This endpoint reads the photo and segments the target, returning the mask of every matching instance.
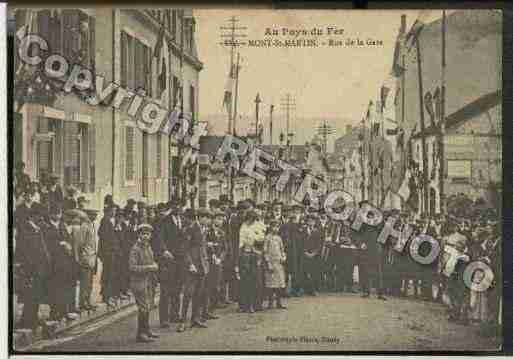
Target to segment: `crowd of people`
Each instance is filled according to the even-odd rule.
[[[297,204],[289,206],[277,201],[258,204],[249,199],[234,204],[225,198],[209,201],[208,208],[190,209],[177,200],[151,205],[129,199],[125,206],[118,206],[110,194],[105,197],[102,218],[97,223],[98,211],[86,208],[87,201],[71,187],[64,196],[55,176],[41,186],[17,173],[15,221],[15,287],[24,305],[19,327],[34,328],[45,323],[38,318],[39,305],[46,302],[51,306],[50,321],[75,320],[81,310],[93,310],[97,304],[90,298],[94,275],[101,275],[101,295],[103,302],[114,308],[120,299],[134,297],[139,310],[137,341],[151,342],[159,336],[150,330],[149,317],[159,287],[159,319],[161,328],[169,328],[171,323],[177,323],[177,332],[183,332],[190,327],[207,328],[207,321],[217,319],[216,309],[237,302],[239,312],[252,313],[272,308],[287,309],[284,298],[316,295],[321,292],[361,293],[362,298],[368,298],[375,288],[376,297],[384,301],[389,297],[410,297],[445,303],[448,308],[448,319],[460,323],[497,323],[500,315],[501,280],[501,229],[498,220],[489,213],[466,219],[440,216],[415,218],[411,213],[394,210],[384,211],[384,218],[395,217],[397,230],[408,223],[415,234],[426,233],[439,242],[443,254],[431,265],[418,264],[409,256],[408,243],[402,254],[394,250],[395,240],[392,236],[384,245],[376,240],[383,226],[364,225],[356,232],[348,222],[332,220],[324,211]],[[479,260],[488,264],[495,274],[494,285],[483,293],[467,287],[462,279],[466,257],[467,261]],[[449,264],[445,253],[457,251],[462,259]],[[477,271],[475,281],[482,280],[482,272]],[[98,260],[103,266],[100,274],[98,270]]]

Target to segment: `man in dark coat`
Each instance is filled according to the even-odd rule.
[[[360,229],[353,232],[360,246],[359,276],[362,293],[362,297],[370,297],[371,282],[374,282],[376,286],[378,299],[386,300],[383,294],[383,245],[377,242],[380,231],[380,226],[373,226],[366,223],[363,223]],[[367,218],[369,222],[373,220],[375,215],[372,211],[367,213]]]
[[[98,231],[99,242],[98,247],[98,256],[102,263],[102,275],[101,279],[102,287],[102,294],[104,302],[111,306],[115,305],[114,300],[117,296],[119,294],[117,288],[119,288],[118,284],[121,252],[121,247],[118,234],[116,230],[115,214],[116,210],[114,206],[105,207],[104,216],[101,221]]]
[[[303,256],[304,270],[304,282],[303,287],[308,295],[315,295],[319,288],[317,287],[320,270],[319,255],[321,247],[321,234],[318,228],[316,228],[316,217],[311,214],[306,217],[307,226],[306,224],[304,239],[304,252]]]
[[[75,319],[79,316],[74,312],[73,306],[75,293],[73,289],[76,282],[74,256],[72,242],[70,235],[62,219],[62,212],[60,207],[55,206],[50,208],[50,223],[45,229],[44,235],[50,255],[52,268],[48,285],[49,297],[51,310],[50,315],[50,319],[59,321],[64,318],[71,320]]]
[[[303,286],[304,266],[303,260],[304,256],[304,246],[305,236],[304,229],[300,223],[300,219],[302,211],[302,206],[296,205],[292,207],[293,214],[286,227],[286,233],[284,233],[284,243],[287,256],[287,271],[290,276],[291,294],[293,296],[302,296],[304,290]]]
[[[23,162],[18,162],[16,166],[15,176],[16,182],[16,186],[24,191],[30,189],[31,185],[31,181],[29,176],[24,172],[25,168],[25,163]]]
[[[159,314],[160,324],[162,328],[168,328],[171,322],[176,322],[180,320],[180,297],[185,277],[185,246],[182,228],[182,222],[177,212],[176,203],[169,202],[165,207],[160,206],[160,210],[164,210],[163,216],[156,226],[154,236],[155,243],[153,247],[156,260],[159,264],[159,276],[161,292],[160,291]]]
[[[192,327],[206,328],[207,326],[200,316],[207,303],[205,280],[210,270],[207,251],[207,242],[206,238],[208,229],[207,227],[210,220],[210,214],[208,210],[204,209],[199,209],[197,214],[198,218],[186,231],[185,265],[188,271],[189,280],[186,281],[184,292],[181,319],[182,321],[179,326],[178,331],[185,331],[184,321],[186,317],[190,302],[192,297],[192,317],[191,319]]]
[[[62,208],[64,198],[61,186],[58,183],[58,177],[54,175],[50,176],[48,191],[47,195],[48,199],[48,206],[50,207],[61,206]]]
[[[42,206],[34,204],[31,209],[28,217],[24,223],[19,225],[23,230],[23,236],[16,249],[15,257],[17,262],[20,263],[21,280],[25,283],[23,292],[21,297],[24,304],[23,311],[18,327],[30,329],[37,329],[39,322],[38,313],[40,304],[47,298],[47,287],[49,276],[51,272],[51,263],[50,254],[43,235],[46,225],[43,219],[46,214]]]

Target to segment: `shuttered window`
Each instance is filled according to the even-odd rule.
[[[126,159],[125,163],[126,169],[125,174],[126,180],[134,180],[135,175],[134,160],[135,138],[135,129],[132,127],[126,127],[126,140],[125,138],[126,145]]]
[[[88,129],[89,133],[89,180],[90,192],[95,192],[95,188],[96,184],[95,179],[95,165],[96,153],[95,149],[96,145],[96,132],[94,124],[90,125]]]
[[[152,52],[150,48],[137,39],[122,31],[121,34],[121,85],[129,89],[134,90],[141,88],[146,89],[146,95],[151,96],[152,94]]]
[[[191,85],[190,88],[189,98],[190,106],[191,118],[194,123],[195,119],[195,90],[194,86]]]
[[[70,122],[64,122],[64,181],[65,185],[70,185],[79,186],[81,179],[81,170],[80,166],[81,162],[81,139],[79,133],[78,123]]]
[[[124,88],[128,87],[127,86],[127,80],[128,76],[127,71],[127,47],[128,42],[127,35],[126,33],[122,31],[121,34],[121,47],[120,45],[121,51],[120,61],[121,63],[121,86]]]
[[[162,134],[158,132],[156,139],[156,177],[161,179],[163,170],[162,161]]]
[[[148,147],[148,138],[149,136],[147,132],[142,132],[142,192],[144,197],[148,197],[148,189],[149,165],[148,160],[149,162],[148,152],[149,148]]]

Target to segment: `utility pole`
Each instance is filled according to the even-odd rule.
[[[423,86],[422,79],[421,56],[419,38],[420,34],[418,34],[415,41],[416,45],[418,71],[419,91],[420,120],[421,134],[422,153],[423,171],[422,175],[423,187],[423,212],[427,215],[429,210],[428,195],[428,179],[427,156],[426,150],[425,127],[424,115]]]
[[[326,120],[324,120],[324,122],[321,126],[317,127],[317,134],[319,134],[323,139],[322,151],[325,155],[327,152],[327,141],[328,135],[335,133],[335,131],[331,126],[327,124]]]
[[[259,121],[259,106],[261,102],[262,102],[260,98],[259,93],[257,93],[255,100],[255,112],[256,116],[255,127],[255,144],[257,143],[258,139]]]
[[[233,79],[236,76],[234,66],[235,48],[242,45],[247,44],[244,42],[239,40],[239,38],[244,38],[248,35],[241,33],[237,33],[237,31],[245,30],[248,28],[244,26],[236,26],[236,23],[240,21],[233,15],[228,21],[230,25],[228,26],[222,26],[220,29],[227,32],[221,34],[221,38],[225,38],[225,40],[221,42],[222,45],[230,47],[230,75]],[[233,123],[235,120],[236,114],[235,116],[232,109],[232,105],[230,102],[228,109],[228,134],[233,134]]]
[[[290,93],[287,93],[282,101],[281,105],[283,110],[286,112],[286,144],[289,155],[290,157],[290,151],[291,139],[293,135],[290,131],[290,112],[295,109],[295,100],[291,97]]]
[[[270,122],[269,126],[270,136],[270,144],[272,147],[273,141],[273,125],[272,116],[273,114],[274,106],[272,103],[270,106]]]
[[[234,111],[233,122],[232,120],[233,126],[232,133],[235,137],[236,135],[236,124],[237,114],[238,94],[239,83],[240,63],[240,55],[238,51],[237,53],[237,60],[235,74],[235,86],[234,107]]]
[[[439,155],[439,200],[440,212],[444,215],[446,212],[445,203],[446,205],[444,188],[445,174],[444,140],[445,134],[445,85],[446,63],[446,15],[445,10],[443,10],[442,19],[442,49],[441,72],[441,95],[440,122]]]

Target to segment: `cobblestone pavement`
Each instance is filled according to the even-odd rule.
[[[306,351],[371,350],[375,351],[402,350],[418,351],[437,350],[497,350],[501,345],[493,338],[486,338],[479,335],[479,328],[475,326],[464,326],[447,321],[444,305],[415,300],[391,298],[384,302],[373,297],[369,299],[361,298],[356,294],[323,294],[316,297],[295,298],[288,300],[288,310],[273,309],[253,314],[237,313],[235,305],[216,311],[222,318],[209,321],[206,329],[189,329],[183,333],[176,333],[174,324],[170,329],[158,329],[158,313],[154,309],[150,323],[161,336],[156,342],[148,344],[135,343],[136,316],[132,316],[106,326],[94,332],[85,334],[65,343],[46,347],[44,351],[80,351],[84,352],[107,351],[241,351]]]

